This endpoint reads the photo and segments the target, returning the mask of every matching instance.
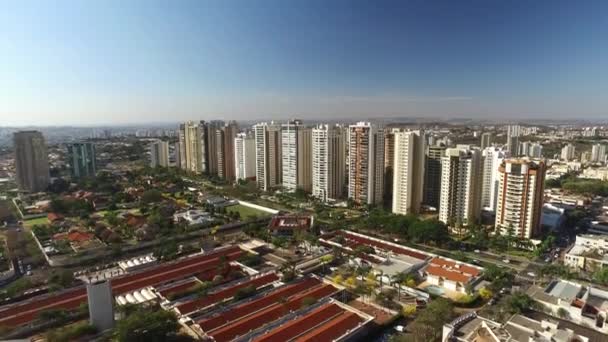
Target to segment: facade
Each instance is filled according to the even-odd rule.
[[[591,157],[591,161],[597,163],[604,163],[606,159],[606,145],[602,144],[596,144],[592,146]]]
[[[169,167],[169,143],[165,141],[158,140],[150,144],[150,167],[156,167],[158,166],[163,167]]]
[[[540,218],[542,210],[543,200],[544,182],[546,169],[544,162],[538,162],[527,159],[508,159],[503,161],[499,169],[499,180],[496,210],[496,217],[495,226],[497,230],[503,234],[507,234],[509,229],[513,229],[513,234],[518,237],[525,238],[532,238],[537,236],[540,232]]]
[[[95,145],[90,142],[81,142],[79,143],[71,143],[67,145],[67,156],[69,163],[72,178],[93,177],[96,175],[96,158]]]
[[[521,127],[518,125],[509,125],[507,128],[507,149],[510,153],[513,156],[517,156],[517,155],[519,151],[519,139],[521,132]]]
[[[377,125],[366,122],[360,122],[356,124],[349,126],[349,156],[348,195],[357,205],[370,204],[379,204],[383,201],[384,179],[384,132]]]
[[[542,156],[543,146],[539,143],[532,143],[529,148],[527,156],[531,158],[535,158],[538,159],[542,158]]]
[[[345,160],[346,156],[345,130],[340,126],[319,125],[312,130],[312,195],[324,202],[340,199],[343,195],[345,184]]]
[[[429,145],[427,149],[426,156],[424,178],[424,186],[423,203],[437,209],[439,208],[441,184],[441,159],[445,154],[446,147],[442,146],[433,146]]]
[[[423,131],[411,131],[407,132],[394,132],[393,181],[392,213],[405,215],[419,212],[423,197],[425,165],[426,138]]]
[[[256,181],[261,189],[268,191],[272,188],[281,185],[282,181],[282,163],[281,127],[273,122],[269,123],[260,123],[253,126],[254,131],[256,160]]]
[[[508,153],[501,148],[495,147],[488,147],[482,151],[483,165],[482,185],[481,196],[481,206],[483,210],[495,212],[498,190],[498,178],[499,174],[498,169],[502,162],[504,160]]]
[[[238,180],[255,178],[255,168],[256,164],[255,153],[255,140],[253,136],[246,133],[240,133],[235,136],[234,142],[235,178]]]
[[[481,149],[483,150],[488,147],[492,146],[494,139],[493,133],[489,132],[486,132],[481,135]]]
[[[569,143],[563,147],[561,151],[561,159],[567,161],[573,160],[575,157],[575,147],[573,144]]]
[[[38,192],[46,189],[50,181],[49,164],[47,147],[43,135],[37,131],[22,131],[14,133],[13,137],[15,158],[16,180],[20,191]]]
[[[439,220],[453,227],[461,227],[478,221],[480,214],[481,184],[481,175],[482,171],[481,154],[480,150],[471,146],[465,145],[459,145],[455,148],[447,148],[444,156],[441,161],[442,168],[441,179],[441,189],[439,213]]]
[[[287,191],[294,192],[298,189],[302,189],[306,192],[312,192],[312,144],[311,129],[303,126],[301,120],[292,120],[287,123],[282,125],[281,139],[282,145],[282,180],[283,186]]]

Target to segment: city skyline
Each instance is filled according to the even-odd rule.
[[[7,37],[1,44],[3,52],[0,113],[4,125],[90,125],[180,121],[191,119],[263,119],[280,117],[369,119],[377,117],[478,118],[540,119],[601,118],[608,103],[604,95],[608,87],[607,49],[602,43],[607,3],[596,1],[577,3],[561,1],[523,2],[519,4],[477,1],[385,2],[380,6],[363,2],[330,2],[312,1],[289,5],[276,1],[261,1],[254,4],[240,1],[179,2],[179,6],[158,2],[108,2],[89,4],[65,1],[54,4],[9,3],[0,16],[0,27]]]

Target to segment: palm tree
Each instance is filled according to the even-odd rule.
[[[401,284],[406,281],[408,276],[407,274],[403,272],[401,272],[394,274],[391,278],[391,285],[397,284],[398,294],[398,299],[400,302],[400,296]]]

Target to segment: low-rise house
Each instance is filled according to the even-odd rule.
[[[527,315],[515,314],[504,324],[479,316],[475,313],[470,313],[459,317],[443,327],[442,342],[575,342],[600,342],[605,341],[605,336],[585,327],[576,325],[563,320],[554,319],[543,314],[537,312]]]
[[[175,223],[182,222],[187,222],[191,226],[196,225],[200,225],[213,222],[214,220],[208,212],[201,210],[196,210],[193,209],[173,214],[173,219]]]
[[[52,213],[48,213],[47,218],[50,223],[54,223],[62,221],[64,218],[64,216],[58,213],[50,212]]]
[[[561,280],[554,280],[546,288],[542,288],[535,286],[530,287],[527,292],[529,296],[542,305],[554,316],[558,317],[562,317],[574,323],[590,327],[603,333],[608,333],[608,291],[598,289],[591,286],[584,286],[577,283]]]
[[[475,266],[439,257],[434,257],[428,264],[422,273],[426,276],[426,280],[429,284],[441,287],[448,290],[465,294],[466,292],[467,285],[472,285],[477,279],[478,281],[482,269]]]
[[[567,252],[564,257],[564,264],[571,268],[579,270],[594,271],[608,265],[608,236],[604,235],[597,235],[585,234],[576,237],[575,243]]]

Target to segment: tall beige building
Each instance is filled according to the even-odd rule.
[[[346,147],[345,138],[346,132],[341,126],[319,125],[312,130],[312,195],[324,202],[336,200],[343,196],[343,190],[345,186],[345,164]]]
[[[405,132],[393,132],[394,138],[393,171],[392,212],[398,214],[406,215],[412,213],[418,213],[423,199],[423,190],[425,170],[426,137],[423,131],[409,131]]]
[[[44,137],[41,132],[35,131],[23,131],[14,133],[13,139],[15,158],[16,178],[19,190],[24,191],[35,192],[44,191],[48,186],[50,181],[48,152]]]
[[[376,125],[368,122],[360,122],[356,124],[349,126],[349,154],[348,195],[357,205],[370,204],[381,204],[383,199],[384,187],[384,131]]]
[[[182,169],[196,173],[203,173],[208,171],[207,156],[206,124],[202,121],[196,122],[189,121],[180,125],[179,140],[180,165]]]
[[[253,126],[255,142],[256,164],[256,180],[258,187],[267,191],[282,184],[282,161],[281,126],[272,122],[270,123],[260,123]]]
[[[453,227],[461,227],[478,221],[481,210],[480,202],[481,196],[482,169],[481,152],[478,148],[466,145],[459,145],[455,148],[448,148],[441,160],[441,188],[439,214],[439,220]]]
[[[312,142],[311,129],[303,126],[301,120],[293,120],[283,125],[281,134],[282,140],[282,183],[284,188],[288,191],[294,192],[298,189],[302,189],[306,192],[312,192]]]
[[[526,158],[518,159],[505,159],[498,169],[499,177],[495,227],[499,233],[508,234],[511,229],[514,236],[522,238],[533,238],[538,236],[540,232],[540,220],[543,203],[544,189],[544,183],[546,168],[544,162],[531,160]]]

